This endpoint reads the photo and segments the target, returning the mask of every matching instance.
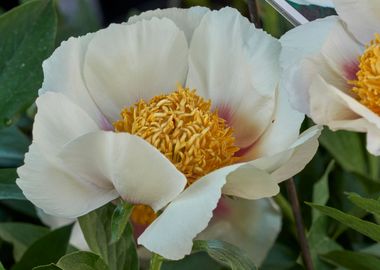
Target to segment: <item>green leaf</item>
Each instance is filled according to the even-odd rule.
[[[308,204],[322,213],[334,219],[355,230],[378,242],[380,241],[380,226],[370,222],[362,220],[354,216],[349,215],[345,213],[334,208],[308,203]]]
[[[310,247],[310,251],[314,268],[320,270],[331,269],[331,267],[321,260],[320,261],[319,255],[335,250],[340,250],[343,248],[333,240],[327,235],[327,229],[328,221],[326,216],[319,216],[313,223],[311,228],[308,234],[308,242]]]
[[[108,266],[105,263],[98,255],[90,252],[84,251],[76,251],[78,252],[71,253],[64,256],[59,260],[57,264],[52,264],[33,268],[33,270],[91,270],[109,270]]]
[[[2,205],[4,205],[9,208],[12,209],[12,213],[15,212],[23,214],[23,215],[37,219],[39,218],[37,215],[35,206],[29,201],[27,200],[1,200],[0,203]]]
[[[380,216],[380,201],[372,199],[364,198],[357,194],[353,193],[349,193],[348,198],[349,200],[357,206],[375,215],[376,215]]]
[[[22,200],[26,200],[26,199],[21,190],[16,184],[15,181],[17,176],[16,169],[0,169],[0,200],[7,199]]]
[[[305,269],[299,265],[296,261],[299,254],[298,250],[295,249],[297,248],[293,248],[289,245],[276,242],[272,248],[269,252],[266,258],[263,263],[259,269],[262,270],[286,270]]]
[[[324,205],[326,204],[329,198],[329,194],[328,177],[331,171],[333,170],[335,163],[334,161],[331,161],[322,177],[314,184],[313,193],[313,203],[317,204]],[[312,215],[313,221],[317,220],[319,216],[319,212],[313,209],[313,211]]]
[[[1,262],[0,263],[0,270],[5,270],[5,269]]]
[[[323,259],[337,266],[343,267],[350,270],[380,270],[380,259],[370,255],[357,252],[349,251],[333,251],[329,253],[322,256]]]
[[[36,0],[17,7],[6,13],[0,16],[0,31],[1,35],[0,44],[0,129],[10,123],[14,114],[31,104],[37,96],[37,91],[40,87],[43,79],[42,66],[42,61],[48,57],[54,49],[57,24],[57,18],[53,0]]]
[[[333,132],[327,128],[323,130],[322,134],[319,139],[322,146],[327,149],[340,165],[346,170],[352,172],[358,173],[363,175],[367,175],[367,168],[366,161],[365,152],[362,145],[359,134],[351,132],[345,131],[341,131]]]
[[[38,239],[49,233],[49,229],[45,227],[35,225],[26,223],[20,223],[10,222],[8,223],[0,223],[0,238],[7,242],[11,243],[13,245],[13,249],[14,257],[16,261],[20,260],[20,259],[29,246]]]
[[[228,266],[233,270],[254,270],[258,268],[255,265],[250,259],[248,255],[243,251],[238,248],[237,247],[225,242],[217,240],[195,240],[193,246],[193,252],[203,251],[208,253],[210,257],[214,259],[218,262],[224,265]]]
[[[110,243],[111,237],[111,218],[116,207],[111,203],[110,203],[79,218],[79,221],[82,231],[89,246],[92,251],[101,256],[105,263],[109,266],[110,270],[122,270],[127,269],[132,270],[139,269],[139,263],[131,225],[128,223],[120,240],[114,243]]]
[[[164,261],[162,266],[161,269],[164,270],[190,270],[199,269],[216,270],[220,270],[225,269],[224,267],[219,264],[207,255],[207,253],[203,252],[197,252],[199,253],[191,254],[180,260],[176,261]]]
[[[61,258],[57,264],[61,269],[66,270],[107,270],[109,269],[105,262],[101,259],[99,255],[89,252],[83,251],[79,251],[67,255]]]
[[[14,126],[0,130],[0,167],[17,167],[23,164],[24,156],[25,153],[28,149],[29,144],[31,143],[30,139],[19,130],[16,126]]]
[[[36,241],[27,249],[20,260],[11,270],[19,270],[32,269],[37,266],[44,265],[57,262],[66,252],[71,233],[72,225],[68,225],[57,229],[47,234]]]
[[[129,221],[129,218],[131,214],[133,209],[133,205],[123,201],[121,201],[116,207],[113,213],[111,221],[111,244],[117,242],[121,237],[122,236]]]

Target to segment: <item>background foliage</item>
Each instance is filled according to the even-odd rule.
[[[186,7],[200,5],[217,8],[227,5],[237,8],[244,15],[248,16],[247,3],[242,0],[224,1],[198,0],[122,1],[62,0],[12,1],[0,1],[0,56],[0,260],[7,269],[20,270],[45,265],[34,269],[99,269],[138,269],[137,252],[130,248],[134,240],[126,238],[109,246],[107,237],[89,244],[100,256],[87,252],[80,252],[68,244],[71,226],[50,230],[42,224],[33,205],[27,201],[15,184],[16,174],[15,169],[23,163],[23,157],[31,141],[31,133],[35,108],[33,104],[42,81],[41,64],[64,39],[100,29],[112,22],[122,22],[132,15],[148,9],[176,6]],[[295,177],[301,202],[310,202],[310,204],[302,203],[302,212],[307,230],[314,265],[316,269],[380,269],[380,204],[378,200],[380,189],[380,160],[368,154],[365,149],[363,136],[343,131],[334,133],[325,129],[320,139],[321,147],[313,160],[302,173]],[[283,189],[276,199],[283,213],[283,227],[281,233],[263,265],[260,269],[267,270],[303,269],[299,247],[296,240],[294,221],[286,197],[286,193]],[[226,262],[217,258],[219,253],[224,248],[223,243],[199,243],[194,246],[196,253],[178,262],[165,262],[163,270],[182,269],[223,269],[234,264],[234,251]],[[292,27],[263,0],[258,0],[260,20],[263,28],[274,36],[279,37]],[[102,212],[114,211],[107,206],[100,211],[81,220],[84,225],[88,223],[96,230],[106,230],[106,225],[101,218]],[[315,7],[294,6],[310,19],[334,14],[334,10]],[[115,257],[126,258],[119,267],[110,261]],[[119,253],[123,248],[128,255]],[[311,124],[306,120],[305,127]],[[127,223],[127,230],[132,230]]]

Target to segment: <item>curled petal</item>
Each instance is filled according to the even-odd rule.
[[[149,205],[156,211],[163,207],[177,196],[184,188],[186,184],[186,177],[176,169],[174,165],[154,147],[141,138],[127,133],[119,133],[101,131],[87,134],[77,139],[66,145],[60,155],[67,169],[74,173],[84,182],[94,181],[100,186],[113,186],[124,200],[137,204],[144,204]]]
[[[103,205],[119,196],[114,189],[106,186],[102,187],[93,182],[87,182],[79,181],[78,178],[62,168],[57,160],[50,157],[47,159],[43,153],[38,148],[35,144],[31,144],[28,152],[25,157],[25,164],[17,170],[19,177],[16,181],[17,185],[21,188],[26,198],[38,207],[42,209],[47,213],[52,215],[70,218],[75,218],[85,214]]]
[[[144,232],[138,239],[138,243],[144,246],[149,250],[158,254],[168,259],[177,260],[181,259],[186,255],[190,254],[192,246],[192,241],[198,233],[205,229],[212,216],[213,211],[217,205],[221,195],[221,190],[226,181],[226,177],[234,168],[230,167],[226,167],[213,172],[199,179],[182,193],[173,201],[168,206],[164,211]]]

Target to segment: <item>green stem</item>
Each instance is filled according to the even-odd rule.
[[[160,270],[163,262],[164,260],[165,259],[161,256],[155,253],[153,253],[150,261],[150,265],[149,270]]]

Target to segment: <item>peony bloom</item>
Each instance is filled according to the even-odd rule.
[[[119,197],[136,205],[131,219],[135,222],[149,225],[137,240],[149,250],[170,259],[180,259],[191,252],[193,238],[206,227],[222,194],[249,199],[271,197],[279,192],[278,183],[292,176],[304,168],[317,149],[320,129],[315,127],[299,135],[299,130],[303,115],[290,108],[285,92],[278,92],[280,42],[258,29],[231,7],[216,11],[197,7],[188,10],[170,9],[147,12],[132,18],[125,24],[114,24],[103,30],[64,42],[43,65],[44,81],[36,102],[38,109],[33,130],[33,143],[25,157],[25,165],[18,169],[19,178],[17,182],[27,198],[48,214],[74,218],[85,214]]]
[[[380,155],[380,43],[380,2],[375,0],[333,0],[339,17],[333,16],[305,24],[286,33],[281,39],[283,47],[281,58],[281,64],[284,70],[282,84],[282,88],[289,92],[290,99],[295,108],[309,115],[316,123],[329,126],[333,130],[347,130],[361,132],[365,132],[367,136],[367,150],[374,155]]]
[[[324,7],[334,7],[333,0],[289,0],[289,1],[302,5],[316,5]]]

